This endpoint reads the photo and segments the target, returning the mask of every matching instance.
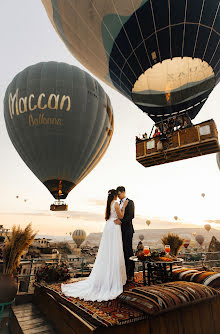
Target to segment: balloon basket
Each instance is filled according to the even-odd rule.
[[[54,202],[54,203],[50,205],[50,210],[53,211],[68,211],[68,205],[66,204],[62,201],[58,201]]]
[[[218,132],[214,120],[209,120],[199,124],[182,129],[179,129],[173,132],[166,140],[161,142],[160,136],[148,139],[139,140],[136,144],[136,160],[145,167],[148,167],[176,161],[195,157],[218,152],[220,151],[218,140]]]

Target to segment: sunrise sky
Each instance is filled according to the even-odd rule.
[[[126,187],[128,197],[134,199],[136,210],[135,229],[145,228],[146,219],[152,220],[151,228],[192,227],[196,225],[203,225],[205,220],[220,220],[220,172],[217,166],[215,154],[204,156],[146,169],[135,161],[135,136],[145,132],[149,133],[153,124],[148,117],[127,99],[101,82],[100,83],[110,97],[114,111],[115,123],[115,131],[109,148],[99,164],[68,196],[69,212],[57,213],[49,211],[49,207],[53,200],[51,195],[24,163],[11,143],[6,130],[3,113],[3,101],[6,88],[15,75],[28,66],[43,61],[61,61],[84,68],[75,60],[66,48],[53,28],[40,1],[18,0],[1,1],[0,8],[0,38],[1,42],[0,65],[0,150],[1,154],[0,167],[1,192],[0,199],[0,224],[10,228],[14,223],[24,225],[31,221],[35,229],[39,230],[39,234],[58,235],[63,235],[77,228],[83,228],[88,233],[102,231],[104,224],[104,215],[107,190],[122,185]],[[195,124],[213,117],[219,130],[220,128],[220,84],[212,93],[205,105],[193,123]],[[179,221],[174,223],[173,216],[179,216]],[[220,229],[220,223],[212,226]],[[201,193],[206,193],[205,199],[201,197]]]

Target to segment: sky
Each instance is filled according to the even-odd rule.
[[[137,230],[146,227],[145,220],[150,219],[152,223],[149,228],[161,228],[202,226],[206,220],[220,220],[219,202],[220,196],[220,172],[217,166],[215,154],[185,160],[149,168],[145,168],[136,161],[135,154],[135,136],[145,132],[150,133],[153,123],[150,118],[140,110],[130,101],[109,87],[99,80],[101,85],[109,96],[113,107],[115,122],[115,128],[112,140],[108,149],[103,158],[95,168],[67,197],[69,212],[56,213],[49,211],[49,206],[54,201],[50,193],[28,168],[17,153],[8,136],[3,115],[3,101],[6,88],[16,74],[28,66],[43,61],[60,61],[77,66],[86,70],[69,52],[53,28],[48,18],[41,1],[19,0],[20,1],[9,0],[0,2],[0,39],[1,43],[0,62],[0,178],[1,187],[0,204],[0,224],[10,228],[14,223],[23,226],[32,221],[34,229],[39,231],[39,234],[63,235],[81,227],[88,233],[102,231],[105,223],[104,215],[107,193],[109,189],[122,185],[126,187],[127,196],[134,200],[136,216],[133,227]],[[193,120],[194,124],[213,118],[220,130],[220,84],[213,91],[198,116]],[[220,223],[212,226],[220,229]],[[174,216],[178,216],[178,221],[174,221]],[[205,192],[206,196],[202,198],[201,194]]]

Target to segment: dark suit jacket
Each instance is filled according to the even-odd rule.
[[[126,233],[132,234],[134,233],[134,229],[133,227],[132,220],[134,217],[134,202],[131,200],[127,198],[128,202],[128,204],[126,208],[125,209],[125,213],[123,219],[121,219],[122,224],[121,225],[122,233],[128,234]]]

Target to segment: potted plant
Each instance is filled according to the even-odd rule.
[[[177,235],[179,234],[168,233],[168,235],[164,235],[161,239],[162,242],[164,246],[166,245],[170,245],[170,255],[175,256],[177,256],[178,253],[182,245],[183,245],[184,239],[181,238]]]
[[[37,234],[33,232],[31,222],[23,230],[20,226],[16,227],[15,224],[12,229],[12,233],[10,237],[11,238],[7,238],[2,250],[3,266],[3,273],[0,274],[0,303],[3,303],[11,301],[14,299],[17,292],[17,267],[19,266],[22,253],[30,246],[34,239]]]

